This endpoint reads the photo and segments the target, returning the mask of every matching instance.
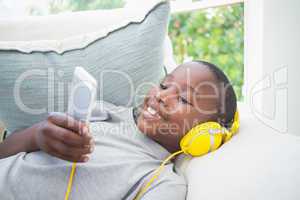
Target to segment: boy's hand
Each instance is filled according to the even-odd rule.
[[[53,113],[48,116],[46,120],[38,124],[34,137],[35,146],[39,149],[49,154],[62,159],[74,162],[84,162],[88,161],[90,152],[92,153],[94,146],[94,142],[90,133],[88,127],[85,123],[78,121],[71,117],[66,114],[60,113]]]

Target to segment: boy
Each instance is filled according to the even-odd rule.
[[[9,157],[0,161],[0,189],[1,199],[64,199],[71,163],[64,160],[80,162],[77,167],[70,199],[133,199],[143,184],[151,177],[153,172],[168,155],[180,149],[179,144],[182,137],[195,125],[208,121],[217,121],[226,127],[230,127],[236,110],[236,96],[230,83],[222,71],[212,64],[202,61],[194,61],[179,66],[161,82],[159,86],[152,88],[140,108],[128,108],[118,107],[108,103],[103,103],[104,108],[111,113],[111,120],[90,124],[90,129],[84,124],[75,120],[69,116],[57,113],[49,116],[46,120],[16,134],[9,136],[0,146],[0,157]],[[168,163],[161,175],[142,196],[142,200],[163,199],[185,199],[187,189],[185,179],[173,171],[173,163]]]

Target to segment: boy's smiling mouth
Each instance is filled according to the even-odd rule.
[[[151,115],[155,115],[158,114],[156,110],[149,106],[147,109],[147,110]],[[159,114],[158,117],[160,117]]]
[[[149,98],[149,99],[144,105],[144,107],[142,113],[145,119],[154,121],[165,120],[164,114],[160,112],[159,105],[156,101],[155,103],[155,99]]]
[[[155,120],[160,120],[161,118],[161,117],[156,110],[155,111],[152,107],[148,106],[147,108],[143,110],[143,115],[145,119],[153,120],[157,121]]]

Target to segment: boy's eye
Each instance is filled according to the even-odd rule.
[[[181,103],[192,105],[192,104],[188,102],[185,98],[181,97],[179,97],[179,101],[183,102]]]
[[[163,85],[165,84],[160,83],[160,88],[164,90],[167,89],[167,86]]]

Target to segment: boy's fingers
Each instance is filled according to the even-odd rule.
[[[87,158],[83,157],[85,158],[80,157],[76,158],[67,156],[54,152],[53,151],[52,155],[63,160],[66,160],[72,162],[86,162],[88,161],[88,156],[86,156]]]
[[[52,132],[51,137],[58,141],[70,146],[80,148],[93,145],[93,140],[91,135],[90,134],[82,136],[79,135],[70,130],[53,125],[52,128],[51,127],[53,134]]]
[[[87,125],[83,122],[79,121],[68,115],[64,113],[55,112],[51,112],[53,113],[50,113],[47,119],[49,121],[60,127],[65,128],[71,130],[76,133],[82,134],[86,134],[88,133],[88,129]]]
[[[89,148],[75,148],[67,146],[63,143],[58,142],[54,143],[52,147],[53,149],[53,153],[60,158],[71,161],[76,162],[84,162],[88,161],[89,157],[89,154],[93,151],[93,147]]]

